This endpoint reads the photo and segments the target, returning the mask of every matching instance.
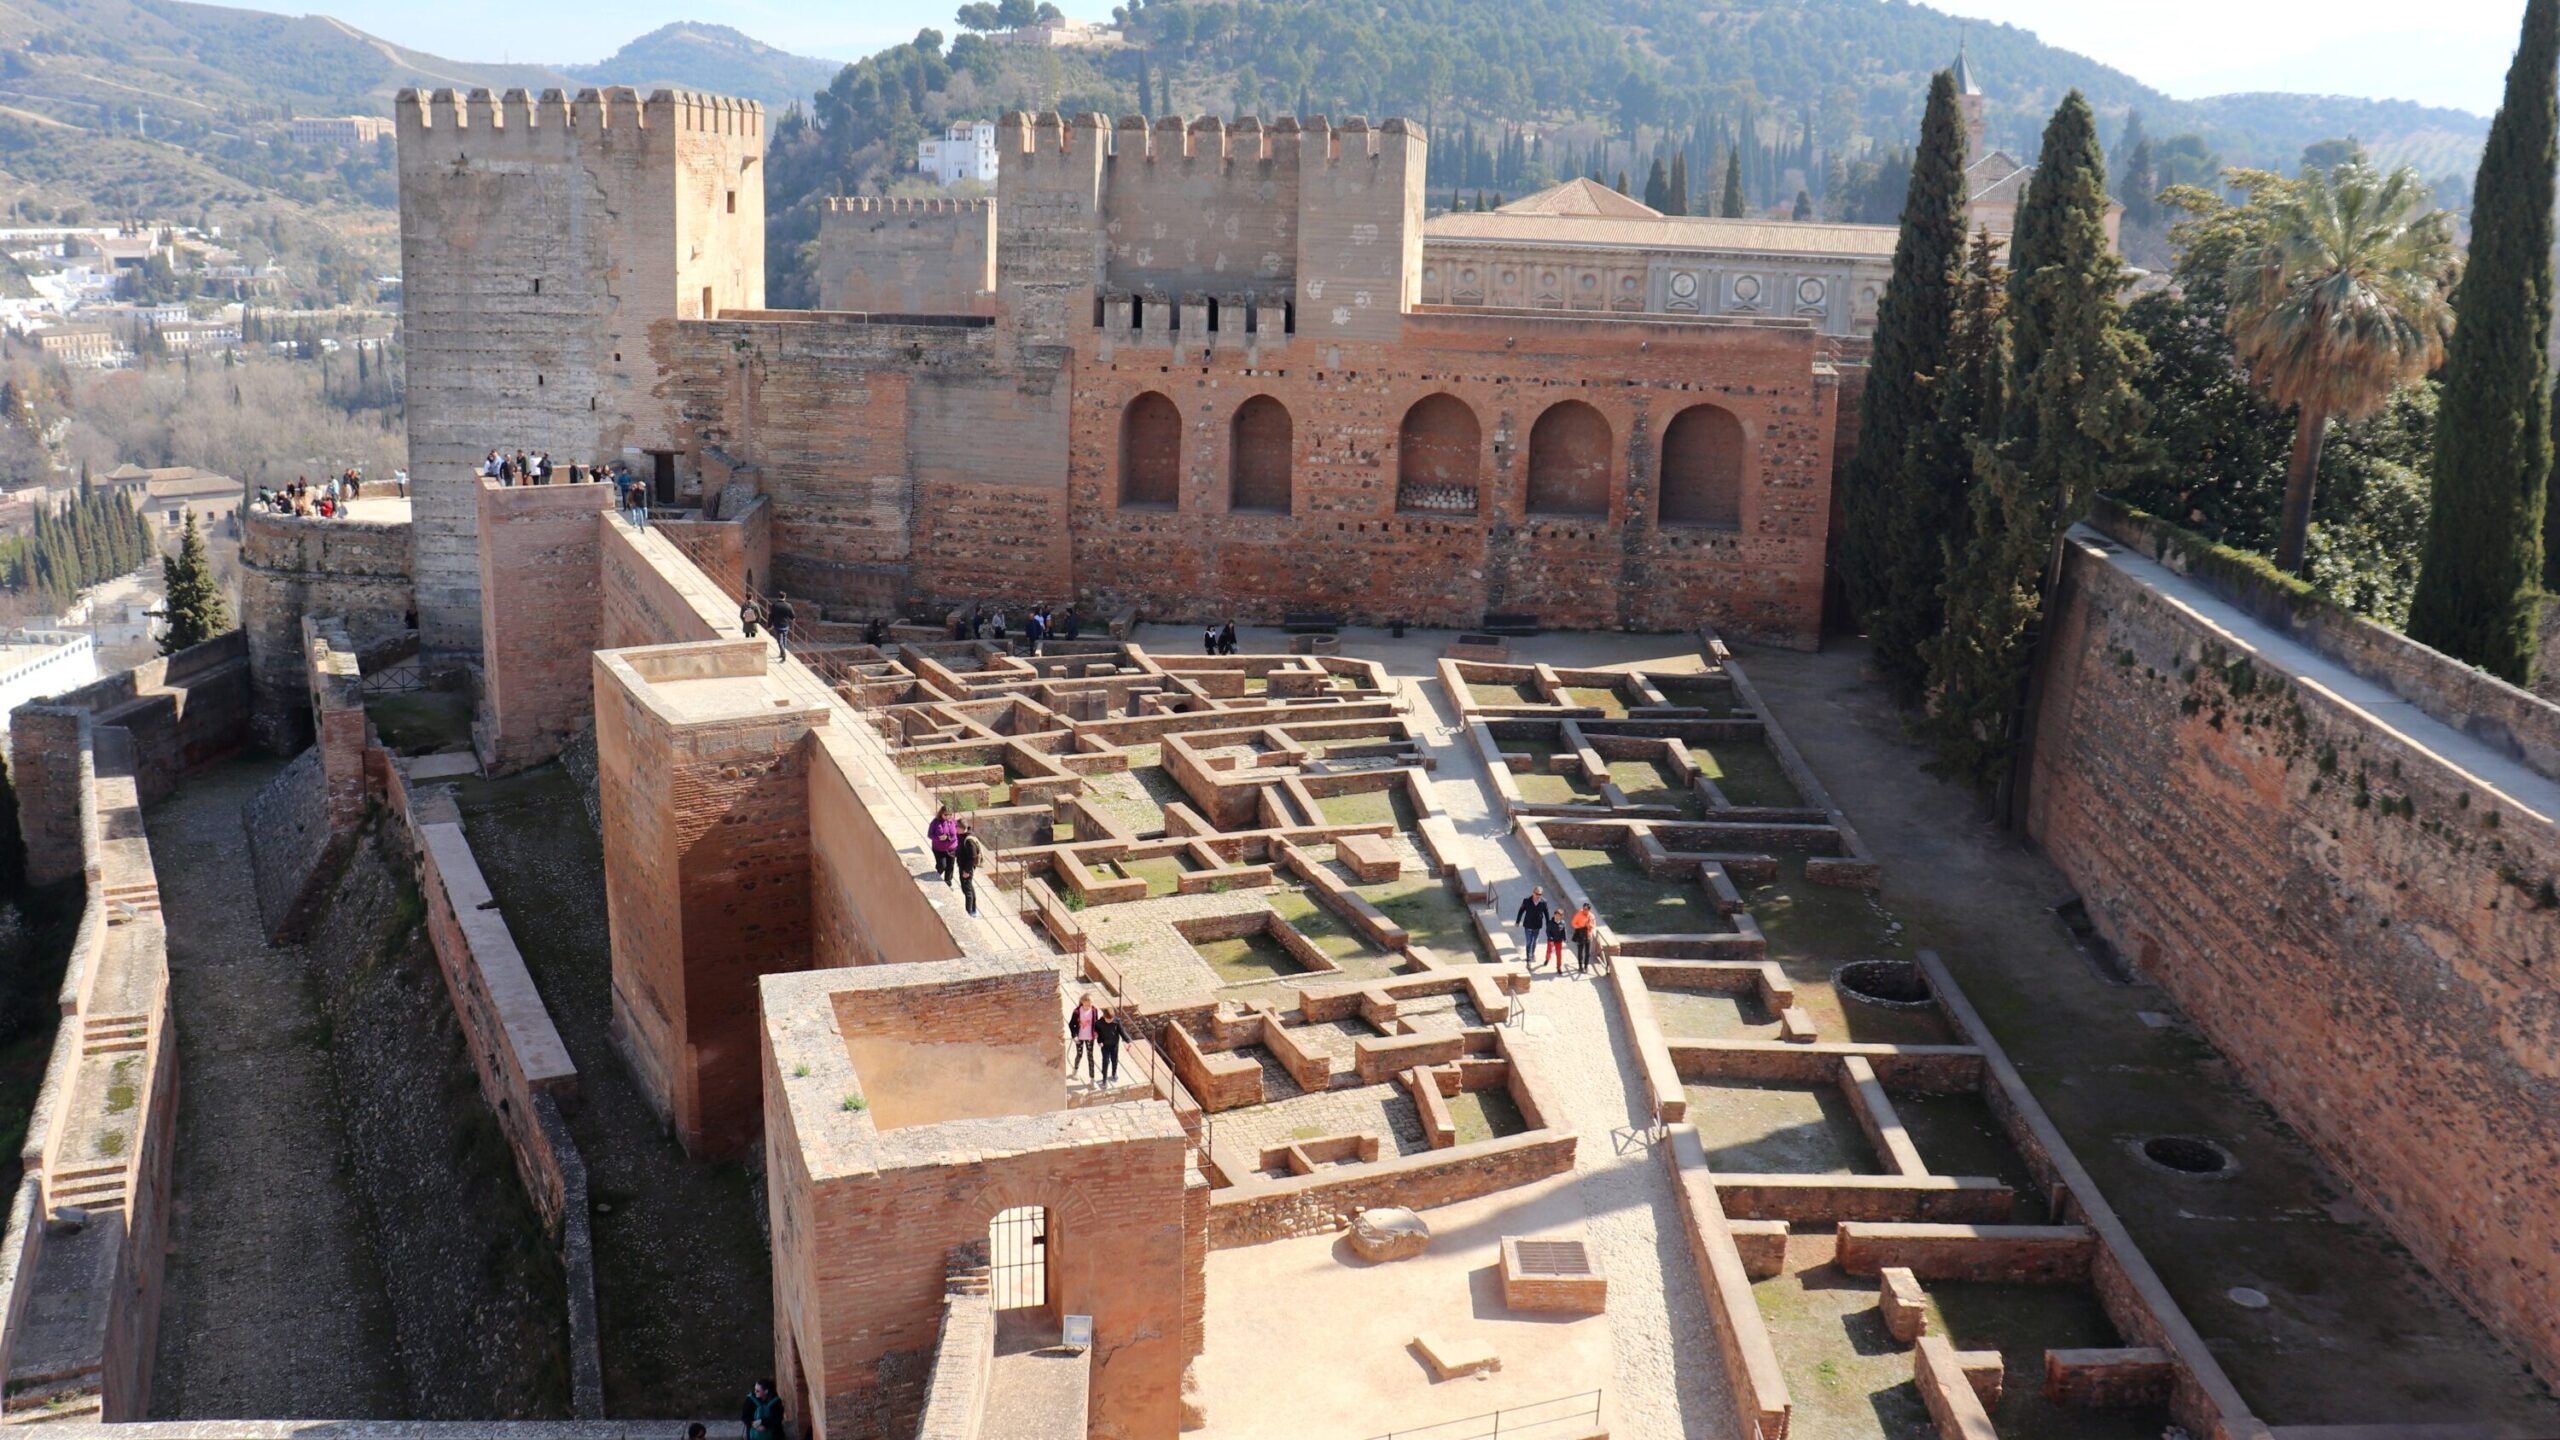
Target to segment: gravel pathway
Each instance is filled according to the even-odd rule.
[[[353,1419],[397,1416],[403,1405],[390,1313],[357,1196],[327,1037],[301,946],[268,948],[261,933],[240,810],[279,766],[245,761],[192,777],[177,795],[149,811],[146,820],[169,928],[170,981],[180,1076],[169,1257],[150,1408],[154,1418],[313,1416]]]
[[[1609,1311],[1614,1358],[1605,1396],[1613,1434],[1711,1436],[1731,1433],[1733,1415],[1670,1177],[1644,1135],[1649,1108],[1629,1037],[1604,981],[1541,978],[1534,985],[1515,1041],[1537,1067],[1562,1123],[1578,1131],[1575,1190],[1586,1214],[1595,1257],[1611,1279]],[[1453,822],[1472,861],[1495,891],[1496,909],[1506,912],[1524,890],[1525,859],[1493,801],[1491,784],[1431,671],[1430,652],[1417,646],[1362,645],[1359,656],[1386,661],[1436,769],[1429,776],[1435,806]]]

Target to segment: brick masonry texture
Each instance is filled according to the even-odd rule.
[[[2560,857],[2553,825],[2324,691],[2241,653],[2189,612],[2085,546],[2073,547],[2056,619],[2053,667],[2035,720],[2030,830],[2079,889],[2101,931],[2145,975],[2163,985],[2406,1245],[2548,1378],[2560,1375],[2560,1315],[2548,1302],[2560,1280],[2560,1198],[2546,1181],[2560,1163],[2560,1011],[2547,976],[2560,961],[2560,929],[2547,902]]]
[[[761,118],[688,97],[605,95],[570,102],[404,97],[402,196],[420,607],[429,650],[475,645],[481,588],[468,466],[492,444],[668,468],[679,496],[769,503],[770,587],[863,614],[933,614],[971,600],[1263,619],[1315,608],[1357,619],[1472,626],[1489,610],[1532,611],[1549,625],[1672,630],[1709,620],[1728,632],[1803,647],[1818,637],[1845,348],[1806,324],[1419,308],[1423,134],[1406,123],[1006,117],[999,202],[840,202],[822,220],[822,312],[760,310],[761,230],[731,222],[724,174],[752,166]],[[711,126],[662,133],[693,112]]]
[[[614,488],[599,484],[507,487],[482,479],[477,486],[482,611],[483,715],[475,730],[483,762],[493,772],[511,771],[552,758],[592,713],[593,680],[588,652],[602,624],[599,514],[614,507]]]

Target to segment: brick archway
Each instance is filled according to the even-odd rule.
[[[1119,499],[1122,508],[1168,510],[1178,508],[1181,448],[1181,417],[1175,404],[1163,394],[1151,391],[1134,398],[1125,409],[1121,425]]]
[[[1739,527],[1747,442],[1742,423],[1730,412],[1712,404],[1698,404],[1681,411],[1664,431],[1659,488],[1659,518],[1663,524],[1733,529]]]
[[[1229,510],[1238,512],[1286,514],[1292,510],[1293,420],[1283,403],[1267,395],[1257,395],[1245,401],[1236,411],[1230,426],[1229,475]]]
[[[1580,401],[1566,400],[1547,408],[1532,426],[1528,452],[1526,508],[1531,517],[1605,518],[1611,510],[1613,436],[1608,421],[1593,407]]]

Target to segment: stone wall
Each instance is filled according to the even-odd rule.
[[[244,513],[241,546],[241,626],[246,635],[253,688],[251,739],[275,754],[292,754],[310,739],[302,621],[307,614],[327,615],[341,621],[360,655],[402,638],[416,623],[411,524],[306,518],[253,510]]]
[[[592,722],[593,694],[589,655],[604,625],[599,548],[604,514],[614,508],[614,486],[598,484],[506,487],[484,478],[476,481],[481,595],[481,712],[474,722],[475,739],[483,765],[494,774],[513,771],[554,758],[569,737]]]
[[[2071,547],[2033,733],[2029,829],[2078,888],[2102,934],[2145,975],[2163,985],[2397,1236],[2546,1377],[2560,1377],[2560,1314],[2550,1304],[2560,1243],[2560,1196],[2544,1181],[2560,1163],[2560,1091],[2550,1057],[2560,1050],[2560,1008],[2549,977],[2560,962],[2560,843],[2549,808],[2524,805],[2409,738],[2405,721],[2358,708],[2289,671],[2265,629],[2228,632],[2119,567],[2092,541]],[[2373,646],[2422,695],[2488,697],[2473,733],[2514,738],[2543,733],[2550,720],[2528,698],[2406,644]]]
[[[833,197],[819,215],[818,302],[820,310],[893,314],[991,314],[995,284],[995,204],[989,200]]]
[[[12,771],[27,848],[29,879],[41,884],[67,878],[80,869],[78,808],[85,793],[77,714],[123,732],[131,757],[131,776],[143,805],[166,796],[187,772],[238,753],[249,739],[250,675],[245,635],[235,631],[12,713]]]
[[[48,1390],[69,1404],[94,1395],[103,1421],[126,1421],[145,1414],[160,1311],[178,1082],[177,1054],[169,1029],[166,930],[142,809],[138,751],[127,734],[73,709],[42,714],[47,739],[66,751],[46,767],[79,788],[71,801],[74,872],[84,883],[84,905],[60,990],[61,1018],[19,1153],[27,1186],[11,1210],[0,1254],[15,1257],[0,1299],[0,1365],[18,1410]],[[84,1216],[75,1223],[54,1223],[66,1210]]]
[[[658,453],[680,450],[657,392],[662,360],[653,343],[679,320],[702,320],[725,310],[763,304],[763,112],[752,102],[659,90],[646,99],[618,87],[576,96],[402,91],[394,103],[399,145],[409,468],[419,533],[416,569],[423,641],[429,650],[471,651],[481,640],[474,466],[491,447],[545,449],[560,463],[628,459],[646,477]]]
[[[1209,1237],[1212,1248],[1226,1248],[1330,1231],[1341,1217],[1369,1208],[1390,1205],[1424,1209],[1473,1199],[1571,1170],[1577,1142],[1574,1132],[1541,1131],[1352,1167],[1337,1174],[1322,1173],[1231,1192],[1212,1191],[1209,1209]]]

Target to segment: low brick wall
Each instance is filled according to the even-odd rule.
[[[21,705],[11,716],[11,770],[18,792],[30,880],[41,885],[68,878],[81,869],[77,808],[85,788],[77,773],[77,713],[122,732],[140,802],[146,806],[168,795],[186,774],[240,752],[248,742],[251,687],[245,636],[236,630],[170,656],[162,657],[37,704]]]
[[[1526,1134],[1389,1160],[1343,1172],[1281,1180],[1212,1192],[1208,1228],[1212,1248],[1227,1248],[1331,1231],[1341,1217],[1383,1205],[1421,1209],[1458,1203],[1571,1170],[1578,1138],[1572,1132],[1534,1131]]]
[[[1979,1281],[2015,1284],[2087,1282],[2097,1242],[2095,1231],[2080,1225],[2017,1226],[1998,1224],[1881,1223],[1849,1220],[1838,1227],[1838,1265],[1849,1275],[1872,1275],[1887,1267],[1901,1267],[1923,1280]]]

